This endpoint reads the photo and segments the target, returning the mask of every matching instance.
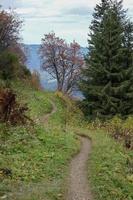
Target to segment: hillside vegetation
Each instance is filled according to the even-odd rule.
[[[4,198],[13,199],[43,199],[44,195],[46,199],[62,199],[61,194],[62,185],[66,174],[66,170],[68,162],[73,154],[79,149],[79,143],[72,131],[68,133],[66,126],[66,108],[61,99],[54,94],[46,92],[42,92],[38,91],[19,83],[15,83],[15,89],[19,95],[18,94],[18,98],[25,103],[27,103],[30,110],[28,114],[34,119],[34,125],[16,126],[9,126],[4,124],[0,124],[0,139],[1,143],[0,150],[0,169],[7,169],[11,172],[8,174],[4,174],[3,175],[1,171],[0,180],[0,195],[2,198],[5,194],[7,196]],[[47,114],[51,112],[53,108],[50,101],[53,101],[58,111],[52,115],[48,121],[43,122],[42,118]]]
[[[65,40],[58,37],[54,32],[45,34],[39,52],[41,60],[41,66],[42,70],[47,71],[57,82],[57,91],[53,92],[43,91],[41,85],[39,71],[30,72],[26,65],[26,56],[27,52],[22,42],[20,35],[22,22],[14,11],[10,10],[3,10],[0,5],[0,199],[11,200],[66,200],[69,192],[68,181],[71,175],[74,184],[70,184],[70,189],[75,189],[72,195],[68,200],[75,198],[82,200],[82,192],[85,200],[92,191],[93,200],[133,200],[133,24],[127,16],[127,14],[123,7],[122,1],[112,0],[101,0],[101,2],[95,7],[88,40],[89,51],[85,60],[81,52],[81,46],[75,41],[69,44]],[[81,101],[72,99],[73,92],[79,88],[84,97]],[[71,173],[71,166],[70,162],[77,153],[79,153],[72,171],[77,173]],[[86,137],[90,140],[84,145]],[[87,185],[87,176],[89,185]],[[88,166],[86,162],[88,159]],[[79,198],[75,197],[76,194]]]
[[[81,112],[73,101],[59,93],[54,93],[38,91],[29,86],[16,81],[13,85],[14,89],[18,93],[18,97],[23,103],[27,103],[29,108],[28,114],[34,121],[34,125],[11,126],[0,123],[0,139],[1,143],[0,150],[0,169],[8,169],[10,173],[4,174],[1,171],[0,180],[0,197],[7,199],[28,200],[46,199],[50,200],[59,199],[64,199],[65,193],[67,188],[66,179],[68,171],[69,162],[73,155],[79,151],[80,145],[78,138],[78,134],[91,137],[92,141],[92,153],[88,165],[89,175],[89,179],[91,182],[92,190],[96,200],[98,199],[119,200],[130,200],[133,198],[132,193],[133,178],[132,173],[132,152],[124,148],[123,145],[114,140],[105,130],[101,131],[96,125],[86,123]],[[46,119],[47,114],[52,112],[53,106],[52,108],[51,101],[55,104],[57,111]]]

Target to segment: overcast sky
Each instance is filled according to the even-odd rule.
[[[25,43],[36,44],[40,43],[44,33],[47,33],[53,31],[59,36],[65,39],[69,42],[74,39],[79,42],[83,46],[87,46],[87,37],[88,29],[90,22],[92,18],[92,13],[95,6],[100,0],[0,0],[0,4],[2,5],[4,9],[8,9],[10,7],[16,10],[16,11],[24,21],[22,36]],[[133,15],[133,0],[124,0],[124,4],[125,8],[129,8],[128,14],[131,18]]]

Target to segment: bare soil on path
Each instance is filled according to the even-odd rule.
[[[88,174],[88,167],[89,156],[91,152],[91,140],[89,140],[89,138],[80,136],[79,138],[81,142],[81,149],[78,155],[75,156],[72,160],[70,164],[70,168],[68,180],[68,190],[66,196],[66,200],[93,200],[90,187],[89,185]],[[53,100],[50,100],[50,102],[52,106],[52,111],[41,118],[41,122],[44,123],[48,123],[49,119],[53,114],[57,112],[57,108],[56,105]]]
[[[50,102],[52,106],[52,111],[50,113],[46,114],[42,117],[40,119],[41,123],[48,123],[49,119],[53,114],[57,112],[57,108],[56,105],[53,100],[50,100]]]
[[[71,161],[70,168],[70,176],[68,182],[68,190],[66,200],[93,200],[90,187],[88,182],[88,171],[87,167],[90,151],[91,153],[91,142],[88,138],[84,137],[80,137],[81,143],[81,149],[79,154],[75,156],[73,160]]]

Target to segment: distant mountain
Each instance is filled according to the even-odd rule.
[[[40,70],[40,59],[38,54],[40,46],[41,45],[26,45],[26,47],[28,51],[28,56],[27,65],[31,71],[36,70]]]
[[[41,70],[41,63],[40,58],[38,53],[39,51],[40,45],[36,45],[32,44],[34,45],[26,45],[26,48],[28,52],[28,56],[27,63],[26,63],[28,68],[29,68],[31,72],[35,70],[39,72],[40,74],[41,83],[43,88],[50,90],[55,90],[56,88],[56,81],[52,80],[52,78],[48,73]]]
[[[27,65],[30,70],[31,71],[36,70],[40,73],[41,83],[44,88],[50,90],[55,90],[56,88],[56,80],[52,80],[54,79],[46,72],[42,71],[40,66],[41,66],[40,58],[38,53],[39,51],[40,45],[32,44],[30,45],[25,45],[27,49],[28,53]],[[88,49],[83,47],[81,49],[82,54],[85,55],[88,53]]]

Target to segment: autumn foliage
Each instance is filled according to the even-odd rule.
[[[1,89],[0,92],[0,122],[7,123],[9,123],[13,125],[20,124],[24,124],[29,120],[25,113],[28,109],[26,105],[20,105],[16,100],[16,95],[11,89],[5,88],[7,89]]]
[[[22,21],[19,20],[17,16],[13,11],[7,12],[3,10],[1,10],[0,13],[0,52],[5,50],[10,47],[15,45],[19,42],[20,38],[19,37],[19,33],[22,22]]]
[[[42,89],[40,81],[40,75],[38,71],[34,70],[31,75],[31,83],[34,88],[38,90],[41,90]]]
[[[40,50],[40,54],[42,61],[42,68],[52,75],[53,78],[57,80],[57,88],[58,90],[63,92],[64,93],[71,94],[71,93],[75,88],[77,83],[80,78],[81,70],[83,66],[84,62],[83,56],[82,55],[80,51],[80,46],[77,42],[73,41],[73,43],[69,44],[66,43],[65,40],[61,39],[58,37],[56,37],[55,33],[51,33],[44,35],[44,37],[42,40],[42,44]]]
[[[19,33],[21,29],[22,21],[20,20],[19,19],[15,12],[14,12],[11,10],[6,11],[2,10],[0,10],[0,78],[4,80],[9,80],[20,76],[21,78],[25,76],[29,72],[25,69],[26,55],[26,51],[25,47],[21,42],[20,34]]]

